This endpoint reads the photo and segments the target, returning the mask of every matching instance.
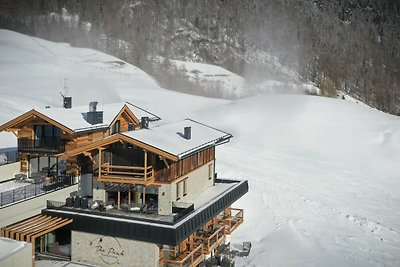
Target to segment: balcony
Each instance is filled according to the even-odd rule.
[[[112,165],[109,163],[105,163],[101,165],[99,172],[98,181],[101,182],[117,183],[132,184],[149,185],[154,182],[154,171],[152,167],[153,166],[143,167],[124,166]]]
[[[221,244],[224,243],[225,239],[225,227],[223,226],[219,226],[221,227],[217,227],[214,231],[209,232],[203,231],[201,230],[194,234],[193,239],[196,245],[197,244],[201,244],[203,245],[202,249],[202,253],[205,254],[209,254]]]
[[[243,209],[233,208],[228,208],[224,210],[224,215],[221,215],[217,217],[219,224],[225,226],[226,230],[226,232],[225,233],[230,235],[234,231],[243,223]]]
[[[18,139],[18,152],[38,153],[49,154],[54,154],[61,153],[65,151],[65,144],[62,140],[58,139],[39,139],[35,140],[31,139]]]
[[[161,263],[160,266],[167,267],[184,267],[182,266],[189,267],[193,267],[198,266],[203,260],[204,262],[204,255],[202,252],[203,246],[204,245],[200,244],[195,249],[190,252],[182,252],[175,256],[170,259],[160,259]]]

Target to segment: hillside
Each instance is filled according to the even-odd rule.
[[[249,258],[237,258],[237,266],[400,266],[400,260],[400,169],[400,119],[368,107],[337,99],[303,95],[264,95],[236,100],[221,100],[184,94],[162,89],[152,78],[140,69],[121,60],[94,50],[73,48],[67,44],[50,42],[8,31],[1,30],[0,35],[0,88],[2,96],[0,100],[0,123],[33,107],[61,106],[59,91],[73,96],[73,105],[85,105],[93,100],[99,100],[100,104],[128,100],[148,109],[162,118],[162,123],[189,117],[232,133],[234,137],[230,143],[217,148],[217,170],[219,178],[249,179],[249,193],[233,206],[244,208],[245,223],[239,228],[231,240],[234,247],[239,247],[243,241],[252,241],[252,250]],[[68,89],[63,88],[66,77]]]
[[[66,42],[78,47],[94,48],[122,59],[141,68],[158,80],[166,88],[176,90],[174,79],[180,72],[171,73],[171,69],[159,64],[157,57],[217,65],[243,77],[254,86],[273,79],[279,83],[314,83],[324,95],[335,96],[337,91],[342,91],[371,106],[392,114],[400,114],[400,31],[400,2],[388,0],[368,1],[327,1],[323,0],[305,1],[289,0],[211,1],[155,1],[127,0],[105,1],[75,1],[53,0],[40,1],[22,0],[3,0],[0,4],[0,27],[58,42]],[[206,94],[212,92],[210,96],[226,97],[224,94],[215,94],[206,87],[197,85],[196,94]],[[259,90],[249,91],[245,95],[255,95]],[[193,85],[179,76],[181,83]]]

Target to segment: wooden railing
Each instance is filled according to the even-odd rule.
[[[160,169],[155,173],[156,181],[170,182],[179,177],[186,174],[195,169],[207,163],[210,163],[215,157],[215,148],[211,147],[186,158],[173,163],[167,168]]]
[[[202,254],[202,251],[203,245],[201,244],[198,246],[192,251],[188,254],[182,253],[184,254],[179,255],[174,259],[162,259],[163,263],[162,266],[167,266],[180,267],[187,266],[194,267],[199,265],[204,259],[204,254]]]
[[[233,208],[226,208],[224,214],[228,214],[228,216],[224,215],[222,216],[218,216],[217,218],[220,223],[221,224],[225,226],[226,230],[226,234],[232,234],[232,232],[238,228],[243,222],[244,218],[243,213],[244,215],[243,209]]]
[[[99,172],[99,176],[98,180],[101,182],[125,183],[136,184],[141,184],[146,185],[150,184],[154,182],[154,171],[152,166],[145,167],[122,166],[114,165],[110,165],[109,163],[105,163],[101,165]]]
[[[225,228],[226,227],[222,226],[218,228],[210,235],[200,231],[194,234],[193,238],[195,242],[196,243],[201,242],[202,246],[203,244],[203,248],[202,250],[203,254],[207,254],[211,253],[212,250],[215,249],[221,244],[225,241]]]
[[[44,138],[35,140],[31,139],[20,138],[22,139],[18,139],[18,152],[26,152],[47,153],[60,153],[65,151],[65,144],[63,140],[59,139],[46,139]]]

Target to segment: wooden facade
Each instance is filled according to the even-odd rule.
[[[29,171],[29,162],[32,157],[50,156],[59,157],[65,157],[64,153],[92,143],[114,134],[113,129],[116,124],[119,126],[116,133],[125,132],[129,130],[136,130],[140,128],[140,123],[138,119],[125,104],[120,111],[115,117],[108,127],[98,128],[77,132],[35,110],[31,110],[0,126],[0,131],[5,131],[12,132],[18,139],[18,150],[21,163],[20,167],[20,171],[26,173]],[[76,157],[66,157],[67,161],[67,172],[73,173],[78,176],[79,169],[77,165]],[[43,131],[47,133],[50,126],[53,132],[50,142],[45,140],[47,137],[40,141],[37,131],[38,127],[44,127]]]
[[[176,162],[174,162],[167,167],[156,171],[155,176],[156,181],[161,182],[170,182],[186,174],[195,169],[200,167],[205,164],[215,159],[215,147],[210,147],[197,153]]]

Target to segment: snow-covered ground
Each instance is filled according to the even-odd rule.
[[[0,123],[33,107],[47,105],[56,106],[61,104],[57,93],[62,90],[64,78],[68,79],[69,94],[73,96],[73,103],[85,104],[93,100],[108,102],[129,100],[159,115],[165,122],[190,117],[233,134],[234,138],[227,144],[217,148],[217,171],[219,177],[249,179],[250,191],[233,206],[245,208],[245,222],[234,234],[231,240],[234,247],[238,247],[243,241],[252,241],[252,250],[249,257],[237,259],[237,266],[400,266],[400,119],[361,105],[337,99],[300,95],[263,95],[232,101],[212,99],[182,94],[161,89],[154,80],[130,64],[109,63],[120,60],[92,50],[72,48],[65,44],[57,44],[7,31],[0,31],[0,89],[2,97],[0,101]]]

